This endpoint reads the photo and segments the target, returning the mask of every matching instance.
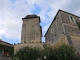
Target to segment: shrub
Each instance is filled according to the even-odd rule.
[[[77,58],[77,56],[73,47],[70,46],[65,44],[60,45],[62,46],[54,47],[54,48],[50,46],[47,46],[43,49],[42,60],[45,60],[44,57],[45,56],[46,56],[46,60],[79,60]]]
[[[13,60],[21,60],[17,57],[13,57]]]
[[[76,21],[78,27],[80,30],[80,22],[78,22]]]
[[[53,51],[54,57],[55,60],[76,60],[77,59],[76,56],[77,58],[74,48],[68,45],[63,44],[63,45],[56,47],[55,47]]]
[[[28,47],[28,46],[23,48],[18,51],[17,52],[14,56],[16,58],[14,60],[18,59],[19,60],[19,59],[22,60],[38,60],[38,58],[42,60],[76,60],[80,60],[80,59],[78,59],[78,58],[73,47],[70,46],[65,44],[60,45],[62,46],[55,47],[49,46],[45,46],[43,47],[45,48],[41,49],[37,47],[31,48],[33,47]]]
[[[42,59],[43,60],[47,59],[48,60],[53,60],[54,56],[53,58],[53,47],[51,46],[45,46],[43,49],[41,57]]]
[[[1,44],[0,45],[0,52],[4,50],[5,52],[5,50],[9,52],[10,57],[13,58],[14,52],[14,48],[13,47]]]
[[[14,56],[15,57],[17,57],[21,60],[37,60],[40,56],[40,51],[39,53],[40,49],[36,47],[33,48],[31,47],[26,46],[28,47],[25,47],[23,48],[18,51],[17,52]]]

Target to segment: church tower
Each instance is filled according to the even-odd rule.
[[[28,15],[24,18],[22,18],[23,21],[22,28],[21,41],[21,43],[35,43],[42,42],[41,38],[42,36],[42,29],[40,25],[40,17],[36,15]]]

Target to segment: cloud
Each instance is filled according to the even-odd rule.
[[[67,0],[69,1],[65,1],[67,2],[66,5],[63,6],[63,10],[64,10],[73,14],[78,15],[80,16],[80,12],[78,12],[80,9],[80,0]]]
[[[78,11],[80,11],[80,7],[78,6],[80,6],[79,2],[80,2],[79,0],[0,0],[0,38],[1,38],[6,41],[6,39],[5,39],[1,36],[7,37],[5,38],[9,38],[7,40],[9,39],[8,43],[9,42],[11,42],[10,39],[13,40],[14,40],[15,43],[15,39],[20,41],[21,39],[22,22],[22,19],[20,18],[23,18],[27,15],[31,14],[35,14],[34,13],[39,15],[41,19],[41,25],[43,29],[43,33],[44,35],[47,30],[50,24],[54,18],[58,10],[61,9],[63,10],[74,14],[80,16],[80,12]]]
[[[9,40],[11,39],[12,40],[12,39],[18,39],[19,40],[21,39],[21,25],[22,25],[22,21],[21,18],[25,17],[27,14],[31,14],[30,10],[31,10],[33,5],[32,4],[29,4],[30,3],[27,4],[23,2],[26,2],[25,0],[17,0],[15,1],[15,4],[11,4],[11,2],[8,0],[3,1],[3,0],[0,0],[0,2],[1,4],[0,4],[0,7],[1,9],[0,9],[0,37],[1,39],[5,39],[2,36],[6,37],[6,38],[9,38]],[[14,8],[13,7],[14,6]],[[29,5],[28,4],[29,4]],[[5,41],[6,41],[6,40]],[[8,42],[9,42],[9,41]]]

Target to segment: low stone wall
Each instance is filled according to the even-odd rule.
[[[76,52],[80,54],[80,36],[76,36],[70,35],[71,40],[72,44],[76,51]]]
[[[0,60],[12,60],[11,57],[0,57]]]
[[[14,55],[16,52],[17,51],[22,48],[26,46],[37,47],[43,48],[43,45],[46,43],[27,43],[23,44],[20,44],[14,45]]]

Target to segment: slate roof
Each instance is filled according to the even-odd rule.
[[[39,18],[39,22],[42,22],[40,20],[40,16],[38,16],[35,14],[31,15],[27,15],[26,17],[22,18],[22,20],[27,19],[35,18]]]

